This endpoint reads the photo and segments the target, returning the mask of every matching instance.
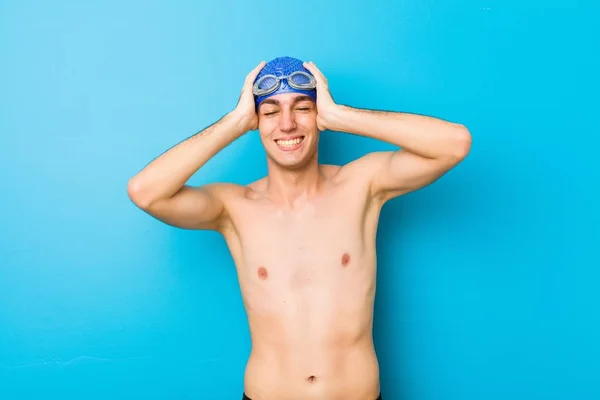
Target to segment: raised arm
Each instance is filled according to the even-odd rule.
[[[462,161],[469,154],[471,143],[471,135],[465,126],[431,117],[412,114],[351,109],[347,107],[341,107],[336,117],[338,121],[335,126],[344,131],[385,141],[402,147],[397,151],[375,152],[367,155],[361,160],[362,170],[370,186],[372,195],[385,201],[409,192],[417,190],[434,182]]]
[[[435,181],[464,159],[470,151],[471,135],[467,128],[463,125],[442,120],[437,118],[405,113],[364,110],[336,104],[329,91],[327,79],[313,62],[304,64],[313,74],[317,81],[317,107],[318,111],[317,122],[320,130],[330,130],[350,133],[384,141],[402,147],[396,151],[371,153],[352,163],[361,176],[361,180],[370,186],[372,196],[384,201],[423,187]]]
[[[215,155],[233,141],[250,130],[256,129],[257,122],[252,91],[252,84],[256,76],[265,63],[261,63],[247,75],[238,104],[235,109],[214,124],[174,146],[155,159],[128,181],[127,194],[132,202],[144,211],[167,224],[187,229],[203,229],[220,230],[227,218],[226,198],[237,190],[233,185],[221,184],[212,184],[199,187],[192,187],[186,184],[190,177],[211,159]]]

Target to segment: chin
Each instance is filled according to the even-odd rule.
[[[305,167],[308,163],[308,159],[304,160],[302,160],[297,162],[291,163],[278,163],[279,166],[283,168],[291,171],[303,169],[301,168]]]
[[[268,156],[272,163],[283,169],[290,170],[297,170],[302,168],[308,163],[309,157],[307,156],[300,158],[295,159],[291,159],[284,157],[277,157],[277,155],[269,154]]]

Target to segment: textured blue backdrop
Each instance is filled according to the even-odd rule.
[[[390,400],[583,400],[600,398],[599,232],[600,220],[596,190],[600,177],[598,162],[598,47],[598,2],[518,0],[305,1],[298,3],[163,1],[1,1],[0,12],[0,399],[239,399],[250,342],[234,268],[222,239],[215,233],[182,231],[160,223],[133,207],[126,195],[127,180],[160,153],[221,117],[234,107],[245,75],[260,61],[286,54],[315,62],[327,76],[335,99],[347,105],[428,114],[466,124],[473,134],[472,152],[466,161],[434,185],[389,203],[383,211],[378,239],[379,273],[375,334],[381,365],[383,394]],[[190,181],[193,185],[216,180],[247,183],[265,174],[264,154],[255,131],[227,147]],[[342,133],[325,132],[320,157],[325,163],[344,163],[373,150],[391,149],[390,145]]]

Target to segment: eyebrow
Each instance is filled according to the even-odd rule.
[[[296,97],[293,102],[293,104],[295,104],[302,101],[313,101],[313,98],[309,96],[305,95],[301,95],[301,96]]]
[[[292,104],[295,104],[302,101],[313,101],[313,98],[309,96],[305,95],[300,95],[302,96],[298,96],[293,100]],[[280,105],[279,101],[275,99],[266,99],[261,102],[261,104],[269,104]]]

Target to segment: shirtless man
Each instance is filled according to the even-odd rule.
[[[259,65],[247,75],[237,106],[217,122],[173,147],[154,160],[129,181],[128,196],[139,208],[167,224],[185,229],[216,230],[224,237],[234,261],[251,334],[252,348],[244,376],[244,400],[308,400],[312,399],[374,400],[380,397],[379,368],[372,337],[373,311],[376,281],[376,232],[381,208],[388,200],[431,184],[460,162],[469,152],[471,140],[469,132],[464,126],[429,117],[400,113],[361,110],[336,104],[329,92],[327,80],[315,64],[284,57]],[[199,187],[187,186],[187,180],[218,152],[247,132],[258,129],[267,157],[268,176],[246,186],[224,183],[213,183]],[[325,130],[338,131],[382,140],[401,147],[398,151],[370,153],[343,166],[318,164],[318,135]],[[262,77],[269,73],[283,78]]]

